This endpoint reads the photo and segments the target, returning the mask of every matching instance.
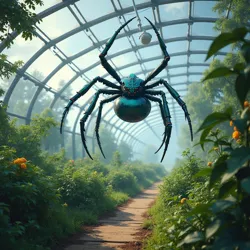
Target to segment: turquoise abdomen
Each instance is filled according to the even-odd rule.
[[[121,119],[128,122],[137,122],[141,121],[146,118],[149,114],[151,110],[151,104],[148,99],[141,97],[133,99],[131,99],[124,97],[120,97],[115,101],[114,106],[114,110],[117,116]]]

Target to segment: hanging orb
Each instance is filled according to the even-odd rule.
[[[142,44],[144,45],[148,45],[150,43],[152,36],[150,33],[144,31],[140,36],[139,39],[140,39]]]

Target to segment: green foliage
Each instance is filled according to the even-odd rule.
[[[248,249],[250,246],[249,224],[250,208],[250,171],[250,105],[246,98],[250,91],[248,65],[250,62],[248,54],[249,46],[249,42],[244,39],[246,33],[246,29],[237,29],[225,36],[221,35],[212,44],[209,52],[208,57],[212,55],[221,48],[230,43],[237,42],[241,42],[241,51],[244,58],[244,63],[237,63],[231,68],[218,68],[212,71],[205,79],[224,76],[225,77],[232,73],[236,75],[235,79],[235,90],[234,95],[238,97],[239,103],[236,110],[230,107],[228,102],[227,108],[219,112],[215,112],[207,116],[198,129],[201,133],[199,144],[203,147],[206,145],[211,148],[206,154],[213,154],[214,161],[208,163],[208,168],[203,168],[198,173],[192,172],[187,177],[185,181],[182,180],[185,170],[184,171],[185,162],[181,166],[177,177],[175,168],[167,178],[165,178],[161,190],[160,198],[153,213],[154,222],[157,226],[152,237],[147,244],[147,249],[220,249]],[[229,121],[234,126],[233,139],[229,138],[227,130],[214,129],[226,121]],[[156,211],[161,214],[161,217],[154,214]],[[174,179],[172,183],[168,181]],[[164,238],[159,236],[164,234]]]
[[[111,172],[110,172],[108,176],[107,177],[108,184],[110,185],[116,190],[127,193],[130,195],[134,195],[137,191],[138,193],[139,188],[136,183],[136,178],[131,172],[120,170],[119,171],[115,170]]]
[[[6,1],[4,0],[0,0],[1,17],[0,20],[0,42],[4,41],[8,49],[13,43],[10,34],[13,31],[17,31],[18,34],[22,33],[22,37],[26,40],[30,39],[31,40],[34,34],[34,24],[41,21],[35,16],[37,15],[31,11],[36,9],[36,5],[41,5],[44,3],[40,0],[25,0],[21,2],[13,0]],[[7,56],[3,54],[0,54],[0,79],[8,78],[17,71],[17,69],[23,65],[23,61],[18,61],[11,63],[7,60]]]
[[[17,31],[18,34],[22,33],[22,37],[26,40],[28,39],[32,40],[34,29],[34,24],[41,21],[35,16],[37,15],[30,10],[35,10],[36,5],[43,5],[43,2],[40,0],[25,0],[22,2],[14,1],[16,0],[11,0],[7,2],[3,0],[1,0],[0,3],[1,14],[0,25],[0,33],[1,31],[0,42],[8,38],[9,38],[10,31]],[[7,40],[8,48],[12,42],[11,40]]]
[[[250,9],[249,2],[248,0],[221,0],[217,2],[216,3],[213,9],[215,11],[219,14],[220,18],[216,21],[215,29],[219,31],[226,32],[230,31],[238,27],[240,27],[248,25],[250,13]],[[230,14],[231,14],[230,18],[225,18],[225,10],[229,9],[230,7]]]

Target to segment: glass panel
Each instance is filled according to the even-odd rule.
[[[140,72],[142,71],[140,66],[138,65],[136,66],[129,67],[120,71],[122,75],[126,77],[127,76],[128,76],[132,73],[137,74],[135,73]]]
[[[189,17],[188,16],[188,9],[189,3],[187,2],[182,2],[178,3],[175,3],[167,4],[160,6],[160,12],[161,20],[164,21],[170,21],[185,18]]]
[[[186,24],[179,24],[177,25],[173,25],[162,27],[164,39],[167,39],[175,37],[186,37],[188,30],[188,25]]]
[[[172,75],[173,73],[173,75],[177,74],[186,73],[187,71],[187,67],[179,67],[177,68],[169,69],[170,74]]]
[[[53,99],[54,95],[52,93],[48,92],[47,91],[43,89],[38,96],[32,110],[32,115],[30,116],[34,117],[37,114],[41,114],[47,107],[48,109],[50,104]]]
[[[156,45],[144,48],[139,50],[143,59],[146,59],[152,57],[152,55],[156,56],[160,56],[161,54],[161,50],[158,44]]]
[[[206,54],[194,54],[196,55],[192,54],[194,55],[190,55],[189,62],[192,63],[204,63],[206,58]],[[211,58],[207,60],[206,63],[208,63],[214,59]]]
[[[84,32],[80,32],[76,34],[65,39],[56,45],[68,56],[71,56],[93,45],[92,41],[87,37]]]
[[[209,67],[207,66],[193,66],[189,67],[189,72],[203,72]]]
[[[115,41],[111,47],[108,53],[108,55],[112,55],[120,51],[121,51],[121,47],[123,51],[124,50],[130,48],[131,48],[131,46],[129,42],[127,37],[123,37],[125,38],[121,38],[116,40]]]
[[[153,24],[154,22],[154,18],[152,8],[148,8],[146,9],[138,10],[138,13],[141,21],[142,27],[151,27],[149,28],[151,29],[146,31],[152,34],[151,35],[155,36],[155,32],[152,29],[150,23],[143,17],[147,17]],[[136,17],[129,25],[129,28],[132,30],[138,30],[138,22]],[[135,16],[135,14],[134,12],[130,14],[126,14],[126,20],[128,20]],[[139,39],[139,36],[136,35],[136,39]],[[139,32],[140,35],[143,32]],[[137,0],[136,3],[137,5]]]
[[[171,57],[172,52],[173,53],[186,51],[188,47],[188,42],[186,41],[180,41],[176,42],[172,42],[167,44],[167,50]]]
[[[189,76],[189,81],[192,82],[200,82],[200,80],[202,76],[203,75],[200,76],[196,75],[193,75]]]
[[[102,77],[106,75],[107,74],[108,74],[106,70],[101,66],[103,65],[99,65],[90,70],[85,73],[86,76],[92,80],[94,78],[98,76],[101,76]],[[103,86],[103,83],[101,87],[103,88],[104,84]]]
[[[112,60],[117,67],[120,67],[125,65],[129,63],[131,63],[137,60],[137,59],[134,52],[128,52],[130,53],[123,54],[114,58],[112,58]]]
[[[124,0],[120,0],[120,2],[123,8],[125,8],[133,5],[133,2],[132,1]],[[136,0],[136,6],[142,3],[149,2],[146,0]]]
[[[181,82],[186,83],[187,81],[187,76],[179,76],[175,77],[171,77],[171,82],[172,84],[179,83],[183,83]]]
[[[169,66],[175,65],[182,64],[187,62],[187,56],[185,55],[181,56],[172,56],[169,62]]]
[[[47,85],[52,87],[53,89],[57,90],[61,89],[61,87],[65,85],[65,83],[69,81],[75,74],[66,64],[65,66],[58,71],[57,72],[48,82]]]
[[[82,69],[86,68],[91,65],[99,61],[100,60],[99,57],[100,52],[96,49],[95,49],[91,51],[78,58],[75,60],[74,61],[74,62],[78,67]]]
[[[52,69],[56,68],[61,61],[58,57],[54,55],[51,51],[48,50],[45,52],[33,62],[27,71],[32,75],[34,75],[34,72],[38,71],[43,74],[43,79],[40,80],[43,80],[52,70]]]
[[[99,41],[103,41],[103,40],[111,38],[117,29],[121,26],[120,22],[119,22],[117,17],[111,19],[109,19],[91,27],[91,31],[92,30]],[[119,34],[123,34],[124,33],[124,29],[122,29]],[[122,23],[123,25],[123,22]]]
[[[200,22],[198,23],[194,23],[192,26],[192,30],[191,34],[194,36],[215,36],[219,35],[219,32],[215,30],[214,30],[213,26],[214,28],[214,23],[208,23]]]
[[[79,1],[75,3],[83,15],[86,19],[88,21],[104,16],[114,11],[114,9],[112,5],[110,0],[104,0],[100,1]]]
[[[46,35],[53,39],[54,38],[58,37],[67,32],[79,26],[78,22],[76,20],[69,10],[66,8],[64,8],[43,19],[43,21],[36,25],[46,34]],[[40,34],[39,30],[38,33]]]
[[[20,35],[14,40],[14,44],[10,47],[12,48],[8,49],[6,48],[3,52],[4,55],[5,53],[8,57],[8,59],[10,62],[14,62],[18,60],[22,60],[25,64],[44,44],[39,38],[35,37],[30,41],[30,40],[25,41],[25,39],[20,36],[22,35]]]
[[[193,7],[193,16],[198,17],[214,17],[214,18],[218,17],[217,13],[212,10],[213,7],[215,6],[216,2],[204,1],[195,2],[197,1],[193,2],[194,6]]]
[[[26,116],[27,112],[31,101],[35,92],[36,92],[37,88],[34,84],[35,83],[28,81],[30,80],[25,80],[21,79],[16,86],[10,98],[10,100],[7,111],[16,114],[27,117]]]
[[[192,42],[190,44],[190,50],[194,51],[197,50],[208,50],[212,42],[213,41],[197,40],[192,40]]]
[[[51,7],[52,6],[53,6],[59,1],[44,0],[43,1],[43,5],[41,6],[37,6],[35,10],[35,13],[39,13]]]
[[[156,68],[157,67],[161,64],[162,60],[160,59],[156,60],[154,60],[149,62],[145,62],[144,64],[148,70],[149,69]]]

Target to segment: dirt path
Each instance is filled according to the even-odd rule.
[[[161,183],[159,181],[147,190],[137,196],[129,202],[123,206],[119,207],[116,211],[114,215],[98,221],[101,223],[97,226],[86,228],[88,229],[87,233],[83,233],[79,238],[75,240],[73,244],[64,248],[64,250],[97,250],[130,249],[125,246],[130,245],[127,243],[136,241],[136,237],[135,235],[141,228],[144,219],[143,215],[147,210],[149,206],[154,200],[158,194],[160,190],[156,187]]]

